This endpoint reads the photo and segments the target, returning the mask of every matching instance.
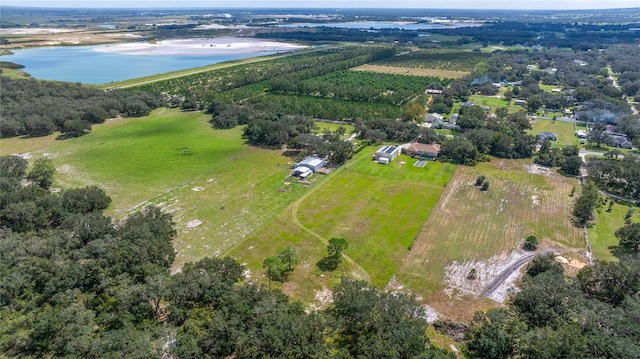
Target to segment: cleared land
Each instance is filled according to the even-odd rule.
[[[457,71],[438,69],[407,67],[387,66],[367,64],[353,68],[354,71],[363,71],[399,75],[406,75],[427,77],[450,78],[459,78],[468,74],[470,72],[462,71]]]
[[[44,155],[52,159],[57,169],[55,186],[61,187],[95,185],[102,187],[113,200],[108,213],[116,218],[123,218],[131,209],[148,204],[155,204],[172,213],[179,233],[174,245],[178,253],[176,265],[221,253],[280,212],[307,189],[301,186],[282,192],[283,179],[290,172],[285,166],[289,160],[278,151],[259,149],[245,145],[241,137],[241,128],[222,131],[213,130],[207,122],[210,116],[198,113],[161,109],[144,118],[109,121],[103,125],[95,126],[91,134],[75,139],[56,141],[51,137],[34,141],[30,151],[26,144],[32,140],[13,139],[2,142],[2,154],[29,152],[32,157]]]
[[[559,146],[561,147],[574,145],[579,146],[580,145],[579,141],[575,135],[575,130],[574,123],[569,122],[546,120],[536,120],[530,121],[532,128],[529,132],[534,136],[540,132],[550,132],[555,134],[559,137],[557,141],[552,141],[553,147]]]
[[[470,300],[464,296],[475,289],[480,293],[484,288],[470,288],[469,292],[460,292],[456,289],[445,286],[444,281],[461,281],[464,288],[468,271],[459,273],[452,269],[451,264],[475,263],[480,276],[490,277],[498,273],[483,273],[484,268],[491,271],[501,270],[499,264],[518,260],[517,251],[527,236],[534,235],[541,240],[541,248],[583,248],[585,243],[583,230],[574,226],[571,221],[572,199],[569,195],[576,180],[564,178],[546,169],[533,166],[530,161],[502,160],[494,159],[489,163],[482,163],[475,167],[460,167],[435,206],[412,246],[397,277],[401,284],[413,292],[424,296],[428,303],[438,310],[452,317],[471,316],[476,305],[482,305],[483,300],[474,300],[464,307],[454,303],[459,300]],[[478,175],[484,175],[491,185],[486,193],[473,185]],[[456,274],[462,278],[446,278],[445,272]]]
[[[366,270],[373,284],[382,288],[400,267],[402,260],[424,221],[428,216],[454,171],[455,166],[431,161],[423,168],[413,167],[413,160],[403,155],[387,165],[381,165],[371,161],[371,157],[377,148],[366,148],[340,170],[327,178],[319,177],[321,183],[314,184],[317,188],[299,203],[292,205],[273,222],[248,236],[247,240],[228,254],[247,261],[249,268],[262,274],[262,261],[281,247],[290,244],[299,249],[303,263],[292,273],[290,281],[282,286],[283,290],[299,299],[319,305],[316,294],[336,283],[342,273],[357,270],[350,264],[344,261],[336,273],[321,272],[315,265],[326,253],[326,246],[316,237],[293,224],[294,208],[296,217],[303,226],[323,238],[344,237],[350,244],[345,253]]]

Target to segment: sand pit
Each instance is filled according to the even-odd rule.
[[[35,35],[52,34],[70,32],[75,32],[80,30],[72,29],[45,28],[5,28],[0,30],[0,35]]]
[[[185,39],[165,40],[154,42],[142,42],[126,43],[97,47],[95,51],[134,55],[174,55],[197,56],[210,55],[214,56],[219,55],[232,55],[265,52],[274,52],[298,50],[307,46],[273,41],[266,41],[248,38],[232,37],[220,37],[209,39],[202,38],[190,39]]]

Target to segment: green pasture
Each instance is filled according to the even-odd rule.
[[[327,240],[333,237],[344,237],[349,243],[349,248],[344,252],[368,272],[372,284],[382,288],[398,270],[421,226],[428,216],[454,171],[455,165],[430,161],[424,168],[414,167],[415,159],[402,155],[388,165],[380,165],[370,159],[378,147],[368,147],[335,173],[319,178],[319,182],[313,185],[308,195],[289,207],[275,220],[249,236],[246,241],[228,254],[243,259],[251,270],[262,274],[261,262],[279,248],[289,244],[300,249],[302,262],[282,287],[287,292],[305,301],[314,302],[314,290],[332,286],[339,279],[340,273],[355,271],[345,260],[336,273],[320,271],[315,265],[326,253],[326,246],[317,236]],[[293,217],[295,212],[297,220],[310,231],[302,229],[295,225]]]
[[[529,132],[534,136],[540,132],[549,132],[554,133],[558,137],[558,141],[552,141],[552,146],[569,146],[573,145],[580,146],[580,143],[578,139],[575,135],[574,123],[567,122],[537,119],[539,120],[530,121],[533,128]]]
[[[596,217],[594,222],[588,228],[589,236],[593,257],[598,260],[609,261],[617,260],[610,252],[609,247],[618,245],[618,240],[615,236],[615,231],[624,226],[624,218],[629,208],[633,208],[615,202],[611,212],[607,212],[608,205],[601,208],[596,211]],[[635,207],[632,222],[640,222],[640,208]]]
[[[468,261],[482,261],[518,250],[527,236],[534,235],[541,241],[541,248],[584,248],[584,231],[572,223],[571,211],[573,202],[570,196],[571,188],[577,184],[576,180],[563,177],[551,171],[538,170],[529,160],[513,160],[493,159],[488,163],[480,163],[474,167],[460,166],[422,228],[405,260],[402,268],[397,276],[401,283],[413,292],[428,297],[433,301],[446,302],[448,297],[442,292],[445,268],[454,261],[461,263]],[[484,175],[490,184],[489,191],[483,192],[473,184],[479,175]]]
[[[498,107],[508,107],[508,113],[513,113],[521,111],[524,107],[513,105],[512,102],[508,102],[504,99],[491,96],[471,95],[468,100],[472,102],[477,106],[487,106],[491,108],[489,112],[494,113]],[[459,104],[455,107],[459,109]]]
[[[289,170],[285,165],[290,161],[278,151],[255,148],[245,145],[241,137],[242,128],[221,131],[212,129],[208,122],[209,116],[196,112],[182,112],[178,110],[158,109],[145,118],[109,121],[105,124],[96,126],[91,133],[82,137],[62,141],[44,140],[33,148],[41,148],[31,153],[34,157],[45,154],[52,159],[57,169],[55,187],[98,185],[114,200],[107,213],[119,220],[132,210],[148,204],[160,205],[165,211],[172,213],[179,233],[174,245],[178,253],[176,265],[221,253],[276,215],[306,189],[302,186],[283,189],[283,181]],[[3,140],[2,153],[29,152],[24,144],[26,140],[15,139],[7,143]]]

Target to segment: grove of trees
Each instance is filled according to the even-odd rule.
[[[90,131],[92,124],[102,123],[106,118],[118,116],[133,117],[144,116],[163,104],[161,97],[157,94],[149,92],[116,90],[105,91],[75,83],[61,83],[31,79],[14,79],[4,76],[0,76],[0,87],[2,91],[0,98],[0,137],[11,137],[24,135],[34,137],[50,135],[55,131],[61,131],[66,137],[78,137]]]

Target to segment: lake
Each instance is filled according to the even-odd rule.
[[[384,21],[361,21],[359,22],[345,22],[323,23],[300,23],[281,25],[275,25],[278,27],[288,27],[292,28],[299,27],[328,27],[354,29],[389,29],[412,30],[421,30],[440,29],[475,26],[480,26],[483,24],[467,22],[453,22],[444,24],[442,23],[412,23]]]
[[[26,66],[23,70],[38,79],[54,80],[92,84],[102,84],[129,79],[215,64],[221,62],[273,54],[287,50],[265,51],[248,50],[235,53],[211,54],[194,54],[187,51],[185,55],[175,54],[131,54],[103,51],[105,46],[118,46],[116,45],[100,45],[98,46],[66,46],[13,50],[14,54],[0,56],[0,60],[12,62]]]

